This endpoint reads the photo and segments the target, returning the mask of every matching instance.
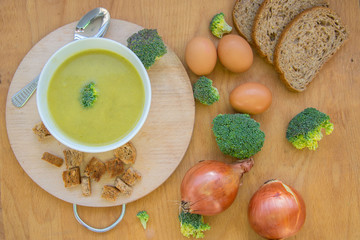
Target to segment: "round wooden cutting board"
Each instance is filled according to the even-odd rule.
[[[88,197],[82,196],[80,185],[69,189],[65,189],[61,174],[65,169],[65,163],[59,168],[41,160],[42,154],[48,152],[63,158],[63,150],[68,148],[52,138],[40,142],[31,129],[41,121],[36,107],[36,95],[32,96],[28,103],[22,108],[16,108],[11,102],[11,97],[24,86],[40,73],[42,68],[53,53],[67,43],[72,41],[76,23],[74,22],[58,29],[48,35],[36,44],[25,57],[19,66],[14,76],[8,93],[6,111],[6,121],[9,140],[16,157],[25,172],[43,189],[58,198],[68,202],[86,206],[101,207],[118,205],[131,202],[145,196],[158,187],[172,174],[184,156],[191,138],[194,124],[195,112],[195,107],[190,80],[181,62],[173,51],[169,48],[167,53],[148,70],[152,88],[152,100],[149,115],[142,129],[132,140],[137,150],[137,158],[134,166],[142,175],[142,180],[133,188],[133,192],[130,197],[121,196],[116,202],[110,202],[101,198],[101,192],[104,185],[113,185],[115,178],[110,178],[109,174],[105,174],[99,182],[92,182],[92,194]],[[111,24],[105,37],[112,39],[126,45],[126,39],[135,32],[139,31],[142,27],[125,21],[117,20],[111,20]],[[82,173],[91,157],[96,156],[105,162],[113,157],[113,151],[95,154],[85,153],[84,161],[81,166]]]

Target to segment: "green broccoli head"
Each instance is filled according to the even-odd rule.
[[[144,229],[146,229],[148,220],[149,220],[149,216],[147,212],[145,211],[139,211],[136,216],[139,218],[142,225]]]
[[[93,106],[98,97],[98,94],[95,88],[95,83],[93,82],[89,82],[91,83],[87,84],[82,88],[81,93],[81,103],[84,108],[87,108]]]
[[[143,29],[135,33],[127,39],[128,47],[130,49],[135,53],[144,65],[146,69],[149,69],[155,62],[158,59],[168,52],[162,38],[158,34],[157,29]]]
[[[219,94],[218,89],[212,86],[212,80],[209,79],[203,76],[201,76],[194,85],[193,90],[194,94],[194,98],[201,102],[203,104],[207,105],[211,105],[215,102],[219,100],[220,95]]]
[[[180,227],[181,233],[186,237],[203,238],[204,236],[204,231],[210,230],[210,226],[208,224],[204,223],[203,217],[202,215],[187,213],[186,213],[182,211],[179,215]]]
[[[306,147],[311,150],[316,150],[318,146],[318,142],[322,139],[323,136],[321,131],[324,127],[326,135],[331,134],[334,128],[333,124],[330,121],[330,117],[326,114],[321,112],[314,108],[307,108],[295,116],[290,122],[287,129],[286,134],[286,138],[298,149],[302,149]]]
[[[244,159],[252,156],[261,150],[264,143],[265,138],[265,134],[260,129],[260,124],[254,120],[247,114],[220,114],[213,119],[213,126],[212,130],[216,138],[216,141],[220,149],[224,154],[232,156],[239,159]]]
[[[232,27],[228,25],[226,21],[225,20],[225,15],[222,13],[217,13],[212,19],[210,25],[210,30],[214,36],[219,37],[217,38],[222,38],[223,34],[228,33],[229,33],[232,31]]]

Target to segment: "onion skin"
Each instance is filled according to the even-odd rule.
[[[212,160],[201,161],[188,170],[183,179],[181,186],[181,203],[183,211],[206,216],[210,216],[218,214],[227,209],[233,202],[235,200],[243,173],[248,172],[252,167],[254,163],[253,159],[248,159],[232,164],[227,164],[223,162]]]
[[[278,180],[270,180],[260,187],[258,191],[253,196],[250,201],[248,209],[248,216],[251,227],[261,236],[268,239],[284,239],[294,235],[299,231],[305,222],[306,212],[305,204],[299,193],[294,189]]]

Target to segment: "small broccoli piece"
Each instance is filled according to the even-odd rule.
[[[331,134],[335,126],[330,122],[330,117],[326,114],[321,112],[314,108],[307,108],[298,114],[291,120],[289,124],[286,132],[286,136],[287,140],[291,143],[298,149],[302,149],[306,147],[311,150],[316,150],[318,146],[318,141],[320,141],[323,136],[321,131],[324,127],[326,135]]]
[[[187,213],[186,213],[182,211],[179,215],[180,227],[181,233],[186,237],[190,238],[191,236],[195,238],[203,238],[204,236],[204,231],[210,230],[210,226],[208,224],[204,223],[203,217],[202,215]]]
[[[216,138],[216,141],[220,149],[224,154],[232,156],[239,159],[244,159],[252,156],[261,150],[264,143],[265,138],[265,134],[260,129],[260,124],[254,120],[247,114],[218,114],[213,120],[213,126],[212,130]]]
[[[203,104],[207,105],[211,105],[215,102],[219,100],[219,94],[218,89],[212,86],[212,80],[209,79],[203,76],[201,76],[194,85],[193,90],[194,94],[194,98],[201,102]]]
[[[135,33],[127,39],[128,47],[130,49],[135,53],[144,65],[146,69],[149,69],[155,62],[158,59],[168,52],[162,38],[158,34],[157,29],[143,29]]]
[[[81,93],[81,103],[85,109],[86,108],[93,106],[98,97],[98,94],[95,88],[95,83],[93,82],[89,82],[91,83],[87,84],[82,88]]]
[[[139,218],[142,225],[144,229],[146,229],[148,220],[149,220],[149,216],[147,212],[145,211],[139,211],[136,216]]]
[[[219,37],[217,38],[222,38],[223,34],[228,33],[229,33],[232,31],[232,27],[228,25],[226,21],[225,20],[225,15],[222,13],[217,13],[212,19],[210,25],[210,30],[214,36]]]

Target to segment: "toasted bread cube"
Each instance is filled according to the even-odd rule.
[[[47,152],[44,152],[41,159],[48,162],[49,163],[54,165],[58,167],[61,167],[63,163],[63,159]]]
[[[106,171],[106,167],[104,163],[102,161],[95,157],[93,157],[87,165],[84,172],[85,176],[87,176],[94,180],[98,182],[102,176]]]
[[[86,176],[82,176],[81,178],[81,182],[82,194],[84,196],[90,196],[91,194],[91,183],[90,178]]]
[[[79,167],[81,163],[83,160],[83,153],[76,150],[71,149],[67,149],[63,151],[63,153],[65,158],[66,168],[69,169],[76,167]]]
[[[103,188],[102,194],[101,197],[109,201],[116,201],[116,200],[120,194],[120,192],[117,188],[113,186],[105,185]]]
[[[111,178],[112,177],[118,176],[123,174],[124,172],[125,171],[123,162],[122,162],[118,159],[114,158],[116,159],[109,160],[105,162],[106,168],[106,170],[111,174]]]
[[[135,163],[136,155],[136,150],[134,146],[130,141],[122,146],[114,150],[114,153],[115,157],[119,159],[126,164],[133,164]]]
[[[78,167],[68,170],[64,171],[62,175],[64,183],[66,188],[78,185],[80,184],[80,171],[79,167]]]
[[[114,184],[116,188],[120,191],[120,193],[124,194],[128,196],[131,195],[132,191],[132,188],[122,181],[120,177],[116,177]]]
[[[33,131],[37,136],[39,140],[43,140],[46,139],[51,136],[51,134],[48,130],[43,123],[44,122],[42,122],[38,123],[38,124],[34,126]]]
[[[130,169],[129,167],[121,178],[121,180],[125,182],[127,185],[132,186],[136,184],[141,178],[141,174],[136,170],[134,168],[130,167]]]

